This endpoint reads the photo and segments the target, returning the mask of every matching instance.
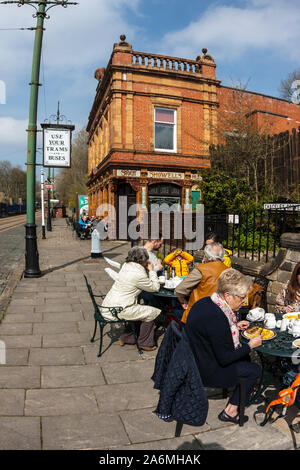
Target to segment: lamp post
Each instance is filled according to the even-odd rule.
[[[61,6],[65,8],[70,5],[77,5],[77,2],[70,2],[67,0],[6,0],[0,2],[0,4],[16,4],[20,7],[24,5],[28,5],[34,8],[36,12],[33,16],[37,19],[36,27],[32,28],[35,32],[30,90],[29,119],[27,133],[28,131],[27,144],[27,177],[26,206],[27,210],[26,214],[25,237],[25,264],[24,277],[33,278],[41,276],[41,271],[39,267],[39,257],[37,245],[36,227],[35,220],[35,207],[36,153],[37,122],[38,94],[40,70],[41,55],[44,27],[44,20],[49,18],[47,11],[55,6]]]

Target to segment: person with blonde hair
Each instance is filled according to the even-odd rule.
[[[250,327],[247,320],[238,321],[235,312],[239,310],[251,287],[251,283],[248,278],[235,269],[229,268],[221,273],[218,279],[216,291],[212,294],[196,302],[191,309],[184,329],[195,356],[196,361],[204,386],[220,388],[226,388],[235,387],[227,405],[218,417],[221,421],[239,423],[240,388],[238,382],[239,377],[246,377],[246,400],[249,401],[254,386],[261,372],[260,366],[249,361],[249,354],[252,349],[262,344],[262,336],[253,337],[247,344],[240,344],[240,332]],[[248,416],[244,416],[244,423],[248,420]]]

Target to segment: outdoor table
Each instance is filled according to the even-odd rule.
[[[257,391],[251,399],[249,404],[252,404],[272,383],[275,377],[282,378],[288,371],[292,369],[292,357],[300,357],[300,350],[292,345],[292,342],[296,339],[286,331],[282,332],[277,328],[271,330],[277,334],[274,338],[269,340],[264,340],[261,346],[253,349],[258,353],[262,367],[262,372]],[[249,327],[256,326],[263,327],[263,322],[251,322]],[[249,340],[241,336],[241,342],[248,342]]]
[[[153,295],[160,297],[166,298],[169,299],[176,299],[177,297],[174,292],[175,288],[171,289],[168,289],[162,286],[161,286],[159,291],[157,292],[153,292]]]
[[[157,292],[153,292],[153,295],[157,297],[161,300],[162,311],[158,318],[157,319],[157,323],[161,324],[166,327],[166,322],[167,318],[168,308],[172,309],[172,308],[175,304],[177,297],[174,292],[175,288],[173,289],[168,289],[162,286],[161,286],[159,291]]]

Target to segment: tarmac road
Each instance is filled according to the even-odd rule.
[[[9,275],[15,268],[22,256],[25,256],[25,230],[24,225],[27,221],[25,219],[24,223],[0,232],[0,296],[7,285],[7,279]],[[37,221],[37,233],[39,233],[41,229],[39,221]],[[9,218],[5,219],[2,219],[1,222],[9,220]]]

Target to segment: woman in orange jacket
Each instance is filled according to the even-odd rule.
[[[189,272],[189,268],[188,265],[192,263],[194,259],[194,257],[186,252],[183,251],[179,249],[176,249],[173,251],[168,255],[164,258],[164,263],[165,263],[170,266],[170,274],[172,273],[172,269],[174,266],[176,276],[180,277],[184,276],[188,276]]]

